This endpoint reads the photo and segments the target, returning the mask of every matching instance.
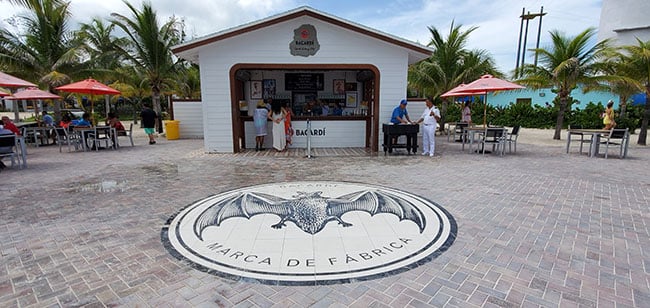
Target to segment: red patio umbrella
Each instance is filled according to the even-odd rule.
[[[114,95],[121,94],[121,92],[106,85],[93,79],[87,79],[82,81],[81,81],[58,87],[55,89],[57,90],[74,93],[79,93],[95,95]],[[91,101],[91,114],[93,110],[92,99]]]
[[[59,96],[46,91],[41,90],[35,87],[31,87],[17,92],[10,96],[5,97],[4,99],[15,100],[31,100],[52,99],[59,99],[63,98]],[[36,103],[34,107],[36,115],[38,115],[38,108]]]
[[[2,72],[0,72],[0,86],[7,87],[36,87],[36,85],[32,83]]]
[[[52,93],[45,91],[39,89],[35,87],[30,87],[24,90],[19,91],[10,96],[4,98],[6,99],[15,100],[27,100],[34,99],[32,100],[43,99],[61,99],[61,97]]]
[[[526,87],[497,78],[496,78],[488,74],[462,87],[457,87],[441,95],[441,97],[463,96],[468,94],[473,95],[480,95],[485,94],[485,99],[484,118],[483,125],[486,126],[486,117],[487,93],[489,92],[520,89],[524,89]]]
[[[17,88],[24,87],[36,87],[36,85],[30,82],[24,80],[5,73],[0,71],[0,86],[5,87]],[[14,101],[13,105],[14,115],[14,120],[17,121],[19,120],[19,113],[18,109],[17,102]]]

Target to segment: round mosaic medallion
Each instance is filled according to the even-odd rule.
[[[211,196],[189,205],[170,218],[162,230],[162,240],[169,251],[179,259],[189,261],[193,267],[217,275],[235,279],[253,279],[264,283],[298,285],[338,283],[377,278],[401,272],[429,261],[451,245],[456,235],[456,224],[452,216],[440,206],[426,199],[410,193],[390,188],[357,183],[325,182],[298,182],[276,183],[247,187]]]

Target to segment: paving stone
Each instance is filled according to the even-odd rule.
[[[460,151],[460,145],[438,140],[441,157],[435,161],[416,156],[384,156],[358,152],[346,157],[328,155],[335,150],[324,150],[312,160],[303,159],[304,151],[293,150],[281,157],[271,153],[205,154],[202,140],[160,140],[156,146],[148,146],[143,135],[134,146],[112,151],[59,153],[57,147],[29,148],[28,169],[3,169],[0,207],[0,307],[100,307],[120,305],[130,307],[303,307],[312,305],[316,307],[441,307],[650,307],[650,261],[645,252],[650,249],[650,200],[650,181],[647,176],[650,148],[632,145],[630,159],[589,158],[575,153],[566,154],[564,140],[549,146],[522,143],[515,153],[503,157],[472,155]],[[198,271],[170,255],[160,242],[161,229],[166,220],[184,206],[207,196],[250,185],[299,180],[353,181],[398,188],[430,199],[452,213],[459,227],[454,244],[435,259],[416,268],[392,276],[342,285],[302,286],[276,286],[229,280]],[[602,175],[610,170],[618,170],[604,182]],[[431,179],[432,185],[424,185],[422,179]]]

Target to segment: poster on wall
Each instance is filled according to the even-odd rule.
[[[263,97],[266,98],[273,97],[276,93],[276,80],[274,79],[264,79],[263,82]]]
[[[346,107],[351,108],[356,108],[358,104],[357,95],[357,93],[355,92],[347,92],[346,95]]]
[[[262,99],[262,81],[260,80],[255,80],[251,81],[251,99]]]
[[[334,79],[333,82],[333,94],[338,95],[345,95],[345,80],[343,79]]]

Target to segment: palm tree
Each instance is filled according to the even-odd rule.
[[[158,18],[150,3],[144,2],[140,11],[126,1],[124,2],[132,12],[131,18],[115,13],[110,14],[113,18],[112,22],[124,31],[129,39],[129,44],[121,50],[123,54],[138,70],[142,71],[150,87],[155,111],[160,114],[161,110],[160,97],[163,88],[170,88],[174,83],[174,77],[179,62],[175,61],[171,51],[171,47],[181,42],[183,33],[182,28],[182,23],[173,17],[165,23],[159,26]]]
[[[559,103],[559,109],[557,117],[555,131],[553,139],[559,140],[564,120],[565,113],[568,109],[568,99],[572,91],[581,85],[584,91],[597,88],[613,78],[599,73],[604,70],[604,64],[601,60],[608,51],[608,40],[602,41],[591,47],[587,46],[595,34],[595,29],[589,28],[571,38],[556,30],[550,31],[553,46],[549,49],[533,49],[539,59],[539,65],[527,64],[522,68],[523,78],[517,81],[535,89],[544,88],[552,88],[557,95]]]
[[[82,70],[81,59],[81,51],[73,36],[73,32],[68,29],[68,23],[71,15],[68,7],[69,3],[57,0],[25,0],[23,1],[11,1],[17,4],[22,5],[29,9],[29,14],[19,17],[24,28],[23,33],[15,33],[6,29],[0,29],[0,65],[6,68],[9,72],[30,80],[38,80],[38,82],[47,86],[52,93],[55,87],[68,83],[73,75]],[[59,113],[59,105],[55,103],[55,113],[58,119]]]
[[[122,46],[128,44],[128,40],[123,37],[119,38],[113,35],[115,24],[107,24],[99,18],[93,18],[90,23],[81,23],[77,36],[89,58],[90,65],[88,69],[95,79],[101,79],[105,82],[109,82],[114,80],[114,76],[115,70],[122,66],[123,62],[123,58],[118,46]]]
[[[624,52],[621,59],[621,62],[629,76],[638,81],[645,89],[646,96],[645,111],[643,116],[639,135],[637,144],[646,146],[647,132],[650,114],[650,41],[644,42],[637,38],[638,45],[623,46],[622,48]]]
[[[467,83],[476,79],[485,74],[491,74],[498,77],[504,76],[501,72],[497,71],[495,63],[491,56],[485,50],[469,50],[465,48],[469,35],[478,27],[472,27],[465,31],[461,30],[462,25],[454,26],[453,21],[446,39],[436,27],[429,27],[432,38],[428,45],[434,47],[434,52],[429,58],[409,67],[408,76],[409,86],[418,90],[422,96],[429,96],[436,97],[462,83]],[[441,128],[443,130],[448,101],[444,98],[441,113]]]

